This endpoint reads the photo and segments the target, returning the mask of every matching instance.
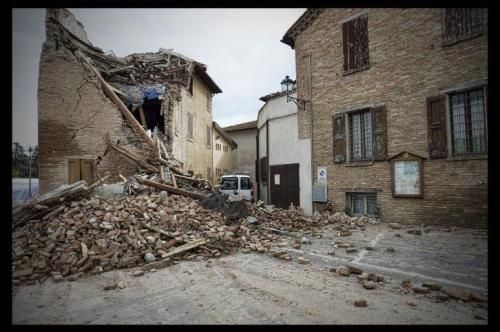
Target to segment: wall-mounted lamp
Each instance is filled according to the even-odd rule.
[[[295,89],[296,85],[296,81],[291,80],[288,75],[281,82],[282,91],[286,91],[287,101],[287,102],[292,101],[299,107],[301,108],[305,108],[305,103],[308,101],[297,98],[290,96],[290,92]]]

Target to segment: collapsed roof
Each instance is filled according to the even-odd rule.
[[[203,81],[211,92],[215,94],[223,92],[207,73],[206,65],[175,52],[171,49],[160,48],[158,52],[135,53],[122,58],[116,57],[112,51],[105,52],[101,49],[92,45],[88,39],[81,23],[77,21],[71,13],[65,9],[47,9],[47,25],[52,24],[58,29],[57,39],[67,48],[73,52],[78,50],[90,58],[105,80],[115,87],[123,85],[141,85],[165,84],[168,90],[172,90],[172,84],[177,83],[187,87],[191,82],[191,77],[195,74]]]

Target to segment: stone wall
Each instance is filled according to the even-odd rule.
[[[476,158],[451,157],[440,159],[429,159],[426,98],[438,95],[443,91],[468,82],[487,79],[488,73],[487,60],[488,51],[487,34],[447,46],[442,46],[441,10],[437,8],[427,9],[372,9],[368,11],[368,31],[370,68],[350,75],[343,75],[343,41],[341,21],[366,10],[361,8],[351,9],[326,9],[295,41],[298,96],[307,99],[311,98],[308,84],[312,84],[312,101],[305,110],[299,110],[299,137],[310,137],[310,108],[313,108],[313,170],[320,166],[327,166],[328,176],[328,197],[337,209],[344,210],[346,192],[354,189],[375,189],[382,219],[389,222],[446,223],[461,225],[485,226],[487,219],[487,154]],[[389,161],[378,161],[363,166],[350,163],[333,163],[333,115],[347,109],[354,109],[369,104],[385,104],[387,123],[388,157],[406,150],[428,158],[423,161],[424,189],[424,198],[393,198],[391,188],[391,170]],[[309,68],[309,54],[311,58],[311,68]]]

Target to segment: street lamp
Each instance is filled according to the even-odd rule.
[[[296,81],[291,80],[287,74],[285,78],[281,82],[282,92],[286,91],[287,101],[288,103],[290,100],[294,102],[298,107],[305,108],[305,103],[308,101],[297,98],[290,96],[290,92],[295,89],[295,87]]]
[[[31,198],[31,154],[33,150],[31,146],[30,145],[28,150],[29,152],[29,193],[28,197]]]

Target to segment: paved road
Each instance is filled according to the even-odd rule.
[[[398,273],[381,273],[388,279],[374,290],[366,290],[352,277],[340,277],[328,270],[352,259],[359,264],[371,265],[364,271],[373,272],[371,266],[401,271],[407,274],[416,273],[480,287],[486,286],[482,282],[474,281],[475,277],[485,277],[485,234],[459,230],[445,235],[431,232],[420,236],[407,234],[405,229],[398,231],[403,237],[397,238],[384,226],[375,226],[346,238],[356,243],[358,247],[366,241],[375,241],[375,251],[346,255],[344,249],[333,248],[332,241],[338,239],[332,230],[326,229],[321,239],[313,239],[313,243],[293,252],[294,259],[289,263],[263,254],[237,254],[207,261],[185,261],[155,272],[150,272],[141,277],[133,277],[130,270],[112,271],[94,276],[87,276],[73,282],[53,283],[50,279],[41,285],[26,286],[13,290],[13,322],[17,324],[250,324],[486,324],[488,315],[485,308],[473,303],[462,303],[453,300],[446,303],[438,303],[421,295],[404,294],[399,291],[400,279]],[[127,288],[104,291],[103,286],[106,280],[122,280]],[[299,265],[296,259],[299,255],[311,259],[311,265]],[[368,308],[357,308],[352,304],[359,299],[366,299]],[[390,245],[395,248],[394,254],[385,253],[383,248]],[[414,301],[417,306],[408,306],[407,301]],[[476,319],[475,315],[483,316],[486,320]],[[333,258],[327,253],[335,249]]]

